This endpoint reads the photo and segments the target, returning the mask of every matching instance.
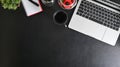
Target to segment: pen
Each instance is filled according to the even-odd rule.
[[[39,4],[38,4],[32,0],[29,0],[30,2],[37,6],[39,6]]]

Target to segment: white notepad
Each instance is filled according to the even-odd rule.
[[[28,0],[22,0],[22,3],[26,13],[26,12],[27,16],[31,16],[43,11],[43,10],[40,3],[39,0],[31,0],[31,1]],[[33,1],[31,2],[31,1]],[[36,4],[38,4],[36,5]],[[35,4],[34,4],[35,3]],[[38,5],[38,6],[37,5]]]

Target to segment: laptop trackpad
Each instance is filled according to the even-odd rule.
[[[115,46],[117,40],[119,36],[119,31],[114,30],[109,28],[107,28],[107,29],[102,40],[103,41],[110,44],[110,45]]]
[[[92,21],[80,16],[74,15],[73,16],[68,27],[82,33],[90,36],[100,40],[102,39],[106,29],[108,28],[104,26],[100,24],[99,24],[96,22]]]

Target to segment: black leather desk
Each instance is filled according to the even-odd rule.
[[[43,12],[31,17],[26,17],[23,7],[20,7],[17,11],[13,11],[3,10],[0,6],[0,56],[1,61],[0,63],[0,67],[120,67],[120,36],[115,47],[109,45],[97,40],[80,33],[74,31],[68,28],[54,24],[52,17],[52,15],[55,11],[59,10],[63,10],[56,4],[53,6],[55,7],[49,8],[42,5],[44,10]],[[73,10],[71,11],[65,11],[68,13],[69,17],[69,19],[72,14]]]

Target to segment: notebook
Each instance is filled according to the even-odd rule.
[[[25,10],[27,16],[31,16],[41,12],[44,10],[42,8],[39,0],[22,0],[22,3]]]

